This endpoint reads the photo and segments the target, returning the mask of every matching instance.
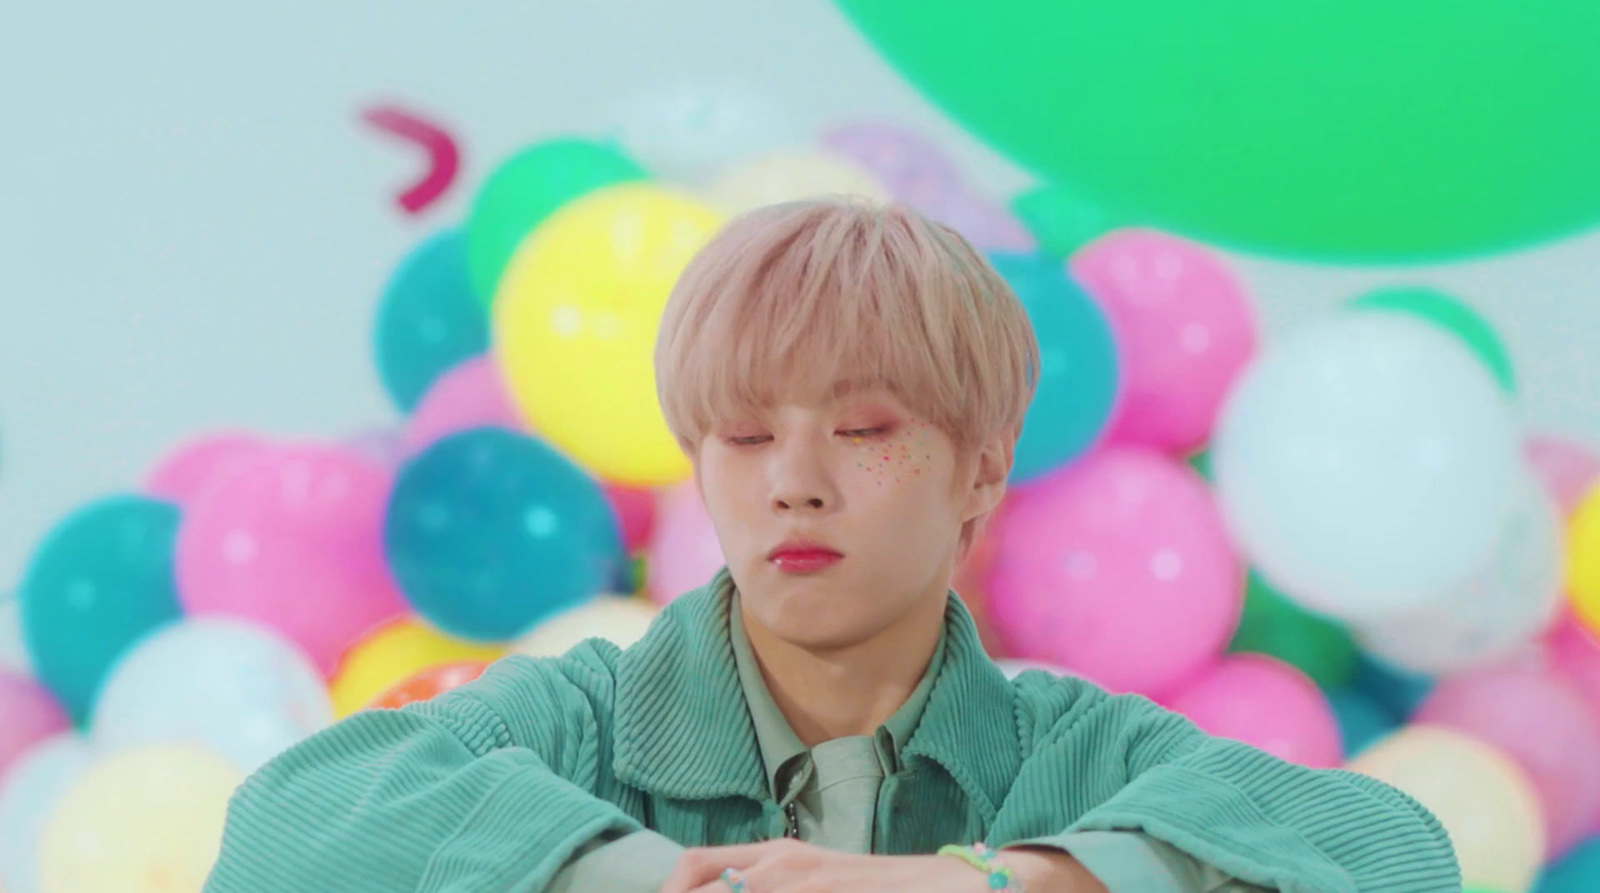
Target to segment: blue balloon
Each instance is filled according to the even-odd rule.
[[[1062,262],[1042,255],[995,254],[989,258],[1026,308],[1040,347],[1041,361],[1036,393],[1025,418],[1021,437],[1015,449],[1012,483],[1033,479],[1080,456],[1092,445],[1108,424],[1118,391],[1119,363],[1110,325],[1099,305],[1068,276]]]
[[[483,303],[477,298],[468,273],[464,235],[458,230],[446,230],[422,243],[408,255],[390,279],[379,302],[373,339],[378,369],[384,387],[400,410],[410,412],[440,374],[463,361],[488,350],[489,330]]]
[[[1399,726],[1399,721],[1375,698],[1358,688],[1347,686],[1326,694],[1337,719],[1346,759],[1352,758]]]
[[[20,587],[23,636],[38,677],[59,699],[77,723],[86,722],[107,672],[135,641],[181,616],[174,579],[173,555],[180,510],[172,503],[128,494],[99,500],[77,510],[51,530],[30,560]]]
[[[576,465],[539,440],[499,428],[476,428],[441,439],[400,470],[388,507],[384,534],[388,560],[403,593],[419,614],[444,630],[466,638],[494,641],[514,638],[538,622],[616,586],[626,559],[619,523],[602,489]]]
[[[1534,889],[1534,893],[1593,893],[1600,890],[1600,837],[1593,837],[1576,847],[1560,859],[1547,866]]]
[[[1397,668],[1363,652],[1360,656],[1352,684],[1391,714],[1402,720],[1408,719],[1432,691],[1435,682],[1432,677]]]

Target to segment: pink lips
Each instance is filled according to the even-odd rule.
[[[808,574],[820,572],[842,559],[843,554],[826,547],[808,543],[785,543],[774,549],[768,554],[768,560],[782,572],[796,574]]]

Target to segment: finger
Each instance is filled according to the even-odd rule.
[[[708,887],[715,891],[720,885],[725,893],[726,887],[718,880],[726,868],[748,869],[781,848],[788,841],[770,841],[764,843],[717,847],[688,848],[679,858],[667,880],[660,889],[660,893],[697,893],[701,888]]]

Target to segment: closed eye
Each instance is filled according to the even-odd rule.
[[[854,438],[862,438],[875,436],[884,433],[887,429],[883,427],[878,427],[874,428],[850,429],[839,432],[844,436]]]
[[[727,438],[727,442],[732,445],[739,446],[747,446],[756,445],[771,439],[770,435],[752,435],[748,436],[737,436]]]

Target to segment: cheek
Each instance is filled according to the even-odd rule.
[[[915,424],[891,438],[875,441],[859,439],[854,443],[855,455],[849,471],[866,496],[908,493],[929,489],[935,482],[942,455],[933,432],[927,425]]]

